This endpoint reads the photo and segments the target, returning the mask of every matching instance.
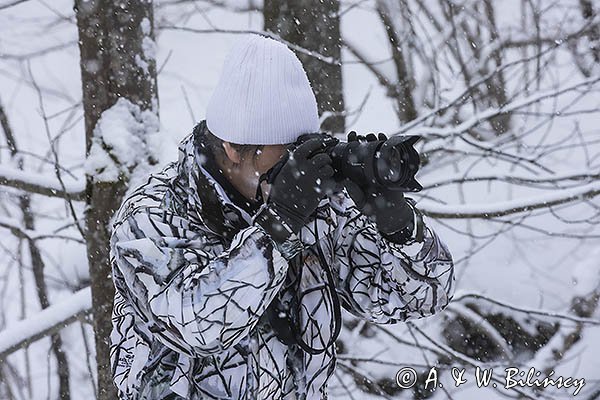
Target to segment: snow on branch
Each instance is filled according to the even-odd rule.
[[[580,89],[587,86],[592,86],[600,81],[600,76],[593,76],[591,78],[553,90],[543,92],[539,92],[521,99],[515,100],[501,107],[493,107],[472,116],[465,121],[453,127],[448,128],[426,127],[422,127],[395,132],[394,134],[398,134],[404,132],[405,134],[444,138],[460,135],[484,121],[503,114],[510,113],[515,111],[540,102],[547,99],[556,97],[566,93]],[[490,149],[494,146],[490,144]]]
[[[544,208],[586,198],[591,198],[600,194],[600,181],[593,181],[591,183],[572,188],[556,190],[554,188],[551,193],[523,198],[504,201],[499,201],[495,203],[475,204],[462,204],[452,205],[435,203],[431,201],[418,202],[418,207],[422,212],[429,216],[437,218],[455,219],[468,218],[480,218],[487,219],[493,217],[497,217]]]
[[[0,4],[0,10],[7,9],[9,8],[25,2],[29,0],[12,0],[14,1],[9,1],[9,2],[4,4]]]
[[[85,191],[85,182],[73,181],[69,182],[65,182],[66,191],[63,191],[60,183],[53,177],[41,175],[36,173],[26,172],[16,169],[0,165],[0,185],[12,187],[33,193],[54,197],[69,198],[75,200],[84,200]]]
[[[406,324],[410,327],[415,330],[429,342],[436,347],[455,360],[472,367],[483,367],[482,363],[479,361],[462,354],[443,344],[436,340],[413,322],[414,321],[407,321]],[[523,390],[514,386],[509,389],[525,398],[532,399],[536,398],[528,393],[529,389]],[[504,384],[504,382],[499,378],[492,375],[491,379],[499,384]]]
[[[68,298],[61,301],[55,304],[33,316],[21,321],[15,323],[0,332],[0,360],[2,360],[12,353],[40,339],[53,333],[57,332],[65,326],[86,315],[91,312],[92,305],[91,292],[89,287],[76,292]]]
[[[120,97],[114,105],[103,112],[95,126],[91,149],[85,163],[86,174],[92,177],[95,182],[116,182],[122,179],[128,180],[139,162],[153,163],[158,157],[160,145],[158,132],[159,128],[159,122],[156,113],[151,110],[144,110],[127,99]]]
[[[483,300],[501,307],[515,311],[533,315],[543,316],[560,319],[592,325],[600,325],[600,320],[591,318],[579,317],[568,314],[549,311],[549,310],[525,308],[511,304],[507,302],[494,299],[480,293],[468,292],[456,293],[453,299],[453,304],[461,300],[468,298]]]
[[[460,183],[471,182],[493,181],[504,182],[513,184],[530,185],[534,184],[538,185],[545,184],[565,184],[574,181],[588,181],[600,179],[600,174],[595,174],[591,173],[587,170],[557,174],[546,174],[534,176],[532,175],[507,174],[503,173],[491,174],[482,174],[469,176],[462,173],[458,173],[441,177],[435,177],[429,180],[423,179],[419,180],[424,187],[431,188],[436,188],[442,186]]]
[[[471,323],[487,333],[488,337],[494,341],[496,345],[509,360],[514,360],[515,355],[511,347],[494,326],[494,325],[481,315],[477,313],[461,303],[455,301],[448,305],[447,310],[456,314],[471,322]]]

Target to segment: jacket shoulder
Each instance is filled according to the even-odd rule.
[[[163,167],[160,171],[149,174],[144,182],[127,192],[113,218],[112,226],[117,225],[131,216],[136,213],[151,208],[159,208],[174,212],[176,214],[181,214],[184,202],[181,186],[178,182],[177,166],[177,162],[170,162]]]

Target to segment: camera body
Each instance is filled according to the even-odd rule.
[[[372,141],[362,140],[343,142],[325,133],[308,133],[300,136],[290,147],[294,148],[308,140],[326,135],[329,140],[323,151],[331,157],[334,170],[334,179],[338,182],[349,179],[361,187],[369,186],[374,187],[381,186],[393,190],[408,192],[419,192],[423,187],[414,179],[420,165],[420,157],[413,145],[422,137],[416,135],[408,136],[394,136],[386,140],[376,140]]]

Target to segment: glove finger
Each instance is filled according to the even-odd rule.
[[[328,165],[332,163],[332,159],[331,158],[328,154],[324,153],[318,153],[309,159],[311,160],[311,161],[315,167],[320,168],[325,165]]]
[[[349,142],[356,141],[358,140],[358,136],[356,132],[357,131],[350,131],[347,136],[347,141]]]
[[[318,177],[322,180],[332,178],[334,174],[334,170],[332,166],[327,164],[326,164],[318,170]]]
[[[366,137],[366,140],[369,142],[375,141],[377,140],[377,136],[373,133],[369,133]]]
[[[378,140],[383,141],[387,140],[387,134],[386,136],[383,132],[379,132],[378,135]]]
[[[296,148],[293,152],[293,157],[298,160],[310,158],[311,155],[320,151],[323,151],[326,147],[326,145],[331,141],[324,138],[323,139],[319,138],[314,138],[316,139],[311,139],[302,144]]]

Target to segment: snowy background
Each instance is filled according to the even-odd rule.
[[[431,138],[419,149],[430,156],[416,177],[426,189],[413,197],[428,215],[427,220],[454,254],[457,278],[457,300],[446,312],[424,320],[379,328],[348,323],[341,338],[345,345],[335,377],[330,382],[331,398],[505,398],[516,394],[508,389],[477,388],[472,382],[454,389],[447,366],[495,366],[500,373],[508,365],[556,370],[554,374],[586,379],[586,385],[577,397],[589,399],[600,397],[600,315],[596,308],[600,291],[600,200],[600,111],[598,50],[600,41],[587,31],[576,41],[560,41],[586,24],[580,8],[585,1],[540,1],[494,0],[499,36],[518,42],[538,37],[538,43],[525,48],[514,46],[503,52],[503,65],[553,46],[543,57],[505,69],[507,100],[520,111],[511,115],[511,128],[497,140],[481,131],[478,136],[455,127],[476,122],[488,108],[466,101],[436,120],[428,119],[407,130]],[[85,188],[85,136],[77,28],[72,1],[1,1],[0,5],[0,100],[20,150],[28,179],[56,185],[49,142],[52,138],[69,186]],[[160,161],[154,169],[176,159],[178,143],[204,115],[206,106],[218,79],[224,57],[238,36],[232,33],[195,33],[161,27],[172,25],[202,29],[263,30],[262,11],[248,10],[248,1],[231,2],[155,1],[155,32],[160,126],[155,145]],[[67,314],[89,306],[87,291],[72,295],[90,285],[85,246],[63,199],[32,194],[31,208],[35,221],[35,235],[50,235],[38,242],[44,262],[49,304],[68,305]],[[15,221],[22,219],[17,201],[18,189],[0,185],[0,353],[13,338],[34,332],[40,305],[27,246],[14,232]],[[390,2],[412,6],[415,29],[423,41],[422,53],[439,55],[435,68],[415,59],[411,66],[415,84],[413,92],[419,117],[460,96],[466,88],[460,66],[448,56],[453,42],[450,25],[445,36],[436,31],[418,5],[424,3],[443,21],[438,1]],[[394,100],[372,71],[344,46],[342,51],[344,99],[347,111],[346,131],[397,133],[403,126],[394,109]],[[58,399],[56,363],[46,336],[0,360],[0,397],[20,399]],[[342,1],[341,36],[377,67],[377,71],[393,80],[394,70],[388,37],[372,1]],[[94,339],[89,317],[81,318],[59,330],[70,368],[72,399],[89,399],[94,397]],[[427,394],[393,388],[382,394],[356,376],[393,387],[396,371],[404,365],[416,365],[419,373],[445,362],[440,380],[446,387]],[[15,167],[4,134],[0,134],[0,176],[14,176]],[[523,393],[533,398],[571,398],[574,389],[548,389],[538,392],[523,387]],[[528,331],[532,337],[549,329],[548,339],[533,350],[514,332]],[[482,59],[492,59],[494,40],[483,27],[477,36],[484,44]],[[470,7],[479,1],[462,1],[464,23],[477,25],[479,14]],[[576,307],[584,298],[592,312],[582,317]],[[462,50],[467,66],[480,62]],[[84,202],[73,202],[77,215],[84,214]],[[42,118],[39,92],[48,121]],[[405,341],[392,340],[382,329]],[[597,14],[587,21],[599,25]],[[492,300],[475,299],[473,293]],[[600,3],[591,1],[597,13]]]

